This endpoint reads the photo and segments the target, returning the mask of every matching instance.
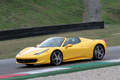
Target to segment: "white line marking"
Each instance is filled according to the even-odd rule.
[[[120,58],[118,59],[116,59],[103,61],[101,62],[120,62]]]
[[[39,70],[30,71],[26,72],[21,72],[16,74],[35,74],[47,72],[55,71],[68,69],[70,68],[61,68],[57,67],[59,68],[51,68]]]

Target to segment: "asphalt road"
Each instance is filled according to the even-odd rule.
[[[48,68],[59,67],[57,66],[53,66],[48,64],[46,65],[36,65],[33,67],[28,67],[22,64],[16,64],[15,58],[10,58],[12,59],[6,59],[0,60],[0,75],[10,74],[15,73],[28,71],[37,70]],[[107,60],[116,59],[120,58],[120,46],[117,46],[113,47],[108,47],[107,49],[107,53],[103,59],[100,61]],[[89,60],[83,60],[68,62],[64,63],[59,66],[63,66],[70,65],[80,64],[94,62],[96,62],[91,59],[87,59]]]

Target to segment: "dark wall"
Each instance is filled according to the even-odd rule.
[[[0,40],[14,39],[19,38],[33,36],[41,35],[50,34],[60,33],[65,32],[69,32],[83,30],[96,29],[100,29],[104,28],[104,22],[100,21],[102,22],[95,22],[85,23],[71,24],[62,25],[48,26],[39,27],[25,28],[20,29],[6,30],[0,31]]]

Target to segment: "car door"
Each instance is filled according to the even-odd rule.
[[[83,51],[82,43],[80,43],[80,41],[77,41],[78,38],[76,39],[76,38],[73,38],[68,40],[68,39],[66,40],[65,44],[64,44],[65,46],[64,46],[63,53],[64,53],[64,59],[65,61],[69,61],[69,60],[76,60],[76,59],[81,57],[84,56],[84,51]],[[69,47],[67,47],[67,44],[72,44],[72,46]],[[76,40],[76,41],[75,41]],[[69,41],[69,42],[68,41]],[[67,47],[67,48],[66,47]]]

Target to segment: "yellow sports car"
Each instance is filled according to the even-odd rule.
[[[106,42],[105,40],[89,39],[78,37],[71,38],[59,37],[51,37],[53,38],[49,38],[41,43],[42,44],[39,44],[35,47],[28,47],[19,52],[16,57],[16,62],[19,64],[26,64],[28,66],[33,66],[35,64],[50,64],[50,63],[54,65],[59,65],[63,62],[72,61],[76,60],[87,59],[92,58],[94,60],[101,60],[104,56],[106,53]]]

